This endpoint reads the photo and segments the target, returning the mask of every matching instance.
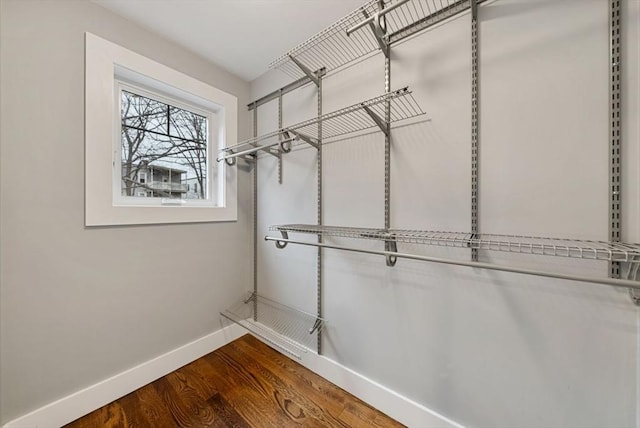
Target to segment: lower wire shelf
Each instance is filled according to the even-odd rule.
[[[317,334],[324,326],[325,320],[319,317],[277,302],[254,293],[250,293],[230,308],[219,313],[224,317],[241,326],[273,346],[300,360],[303,354],[314,348],[317,343]]]

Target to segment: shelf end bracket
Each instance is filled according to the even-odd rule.
[[[320,148],[319,147],[318,140],[314,138],[304,134],[298,132],[293,130],[286,130],[288,131],[284,131],[285,137],[288,133],[293,134],[295,138],[299,139],[310,145],[316,149]]]
[[[388,131],[387,123],[374,112],[367,106],[363,104],[362,106],[365,111],[372,119],[375,123],[380,129],[387,137],[389,136]]]
[[[299,61],[294,57],[291,55],[289,55],[289,59],[300,68],[301,71],[312,81],[313,81],[316,86],[319,87],[319,77],[312,71],[306,66]]]
[[[316,318],[316,319],[311,329],[309,329],[309,334],[312,334],[320,329],[322,325],[322,321],[320,318]]]
[[[370,28],[381,50],[387,59],[389,56],[389,45],[385,38],[386,28],[386,20],[385,16],[381,15],[380,12],[374,14],[372,19],[366,11],[362,10],[363,15],[368,19],[363,22],[368,22]],[[382,11],[383,4],[384,3],[380,2],[380,8]],[[384,21],[384,26],[380,23]]]
[[[394,237],[391,239],[385,240],[385,250],[386,252],[390,252],[397,253],[397,243]],[[387,254],[386,257],[386,264],[388,267],[392,267],[396,265],[397,259],[398,258],[394,255]]]
[[[287,246],[287,242],[285,241],[280,241],[276,240],[275,242],[275,246],[279,249],[282,249],[286,247]],[[283,239],[287,240],[289,239],[288,234],[288,232],[286,231],[281,230],[280,232],[282,236]]]

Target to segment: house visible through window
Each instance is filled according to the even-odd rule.
[[[120,111],[121,115],[120,132],[121,139],[120,150],[121,201],[125,203],[132,198],[139,197],[202,200],[211,199],[207,191],[210,187],[208,170],[210,113],[205,111],[128,84],[120,81]],[[193,183],[197,191],[189,192],[188,183]]]

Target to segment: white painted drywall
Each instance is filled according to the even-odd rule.
[[[328,321],[323,341],[325,356],[465,426],[539,427],[544,426],[599,427],[638,427],[638,312],[624,290],[551,279],[400,260],[395,268],[387,268],[382,257],[326,250],[324,261],[324,315]],[[480,231],[607,240],[608,226],[608,18],[606,1],[501,0],[481,6]],[[395,228],[465,231],[470,229],[470,78],[470,19],[468,13],[392,48],[392,89],[408,85],[430,120],[394,128],[391,168],[391,224]],[[324,224],[383,227],[384,152],[382,135],[375,133],[324,145]],[[259,236],[265,235],[270,224],[316,222],[314,150],[304,149],[284,156],[284,184],[278,185],[275,158],[262,156],[259,167]],[[638,176],[640,170],[638,104],[638,42],[639,2],[624,1],[625,40],[624,97],[624,235],[626,240],[640,242]],[[282,251],[259,241],[259,290],[266,295],[307,310],[315,309],[315,249],[291,245]],[[325,113],[383,93],[384,86],[383,60],[379,54],[323,79],[323,103]],[[481,253],[481,260],[582,274],[604,275],[607,264],[562,259]],[[285,123],[315,115],[313,87],[285,96],[302,100],[284,106]],[[275,70],[252,82],[253,100],[287,82]],[[468,250],[401,245],[403,251],[469,260]],[[273,102],[259,108],[259,131],[276,129],[277,105]],[[380,243],[330,239],[347,245],[383,249]]]
[[[239,137],[247,137],[249,84],[173,43],[167,41],[88,1],[1,1],[1,196],[0,377],[0,424],[122,372],[220,329],[219,311],[227,307],[249,286],[251,267],[251,214],[250,178],[240,173],[238,221],[225,223],[161,225],[138,227],[84,228],[84,32],[89,31],[239,97]]]

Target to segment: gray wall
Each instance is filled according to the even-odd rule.
[[[326,356],[466,426],[538,427],[545,426],[638,427],[638,417],[638,325],[639,313],[624,290],[545,278],[400,260],[394,268],[387,268],[382,257],[326,250],[324,268],[324,348]],[[608,2],[600,0],[501,0],[481,6],[480,232],[608,240]],[[391,167],[391,223],[394,228],[463,231],[470,230],[471,95],[470,20],[468,13],[392,48],[392,89],[408,85],[430,120],[394,128]],[[384,141],[380,132],[325,143],[323,159],[325,224],[343,226],[384,227]],[[315,223],[315,152],[303,146],[284,157],[284,184],[278,185],[275,158],[260,157],[259,235],[268,234],[269,224]],[[624,240],[640,243],[638,174],[640,170],[638,106],[638,32],[640,5],[636,0],[625,0],[624,133]],[[315,311],[315,249],[290,245],[281,251],[268,241],[259,246],[259,292],[307,311]],[[378,54],[323,79],[323,105],[326,113],[380,94],[384,91],[383,57]],[[606,276],[606,263],[482,252],[480,260],[538,269]],[[307,87],[284,96],[284,125],[315,116],[315,89]],[[469,250],[399,245],[400,251],[469,261]],[[282,85],[288,80],[275,70],[252,82],[253,99]],[[277,103],[259,107],[259,126],[261,133],[277,127]],[[382,250],[382,243],[327,238],[325,242]]]
[[[250,281],[250,198],[249,175],[239,174],[239,221],[230,223],[86,229],[84,225],[84,31],[89,31],[237,96],[239,109],[239,138],[246,137],[249,84],[193,54],[87,1],[1,1],[1,197],[0,380],[0,424],[221,328],[218,312],[238,297]]]

